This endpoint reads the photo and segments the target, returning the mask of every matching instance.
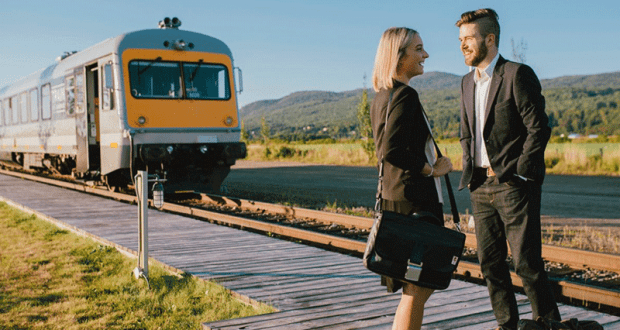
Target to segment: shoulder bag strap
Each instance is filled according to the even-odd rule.
[[[444,177],[449,197],[453,219],[456,228],[460,233],[461,229],[460,222],[460,218],[455,199],[453,191],[448,174],[447,173]],[[435,147],[437,154],[438,158],[442,157],[441,151],[436,142],[431,132],[430,131],[431,138]],[[424,111],[424,109],[422,109],[426,118],[429,118]]]
[[[460,222],[460,218],[454,195],[448,173],[444,177],[449,197],[453,219],[457,231],[461,232]],[[382,189],[384,158],[382,154],[379,166],[379,177],[376,197],[375,212],[381,212],[382,208]],[[386,117],[384,127],[384,131],[387,127],[387,123],[392,100],[394,91],[392,88],[389,98],[388,103],[386,110]],[[431,138],[436,149],[438,158],[443,156],[432,134],[432,131],[430,131]],[[428,118],[423,108],[422,109],[426,118]]]

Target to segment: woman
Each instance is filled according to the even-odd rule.
[[[377,92],[370,109],[371,122],[378,159],[384,163],[382,199],[382,209],[405,214],[422,211],[433,212],[440,221],[436,224],[443,226],[442,196],[439,178],[452,170],[451,160],[445,157],[437,159],[429,124],[416,91],[408,85],[411,78],[424,73],[423,63],[429,56],[425,50],[419,34],[414,30],[407,28],[390,28],[384,32],[378,46],[372,78],[373,88]],[[424,305],[434,290],[407,283],[403,283],[387,278],[382,278],[382,283],[388,286],[388,292],[395,292],[403,288],[402,298],[397,309],[392,329],[420,329],[422,322]],[[386,124],[386,112],[389,103],[390,108]]]

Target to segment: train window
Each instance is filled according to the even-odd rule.
[[[110,110],[114,109],[114,84],[112,66],[109,62],[103,68],[102,72],[103,75],[102,80],[104,83],[102,90],[102,96],[103,94],[102,101],[103,101],[102,105],[104,110]]]
[[[222,100],[230,98],[230,93],[227,70],[225,66],[220,65],[197,63],[183,63],[186,97],[192,99],[218,99]]]
[[[39,115],[38,89],[34,89],[30,91],[30,117],[32,121],[38,121]]]
[[[109,63],[104,66],[104,88],[107,89],[113,89],[114,87],[113,82],[112,67]]]
[[[23,92],[20,97],[21,105],[20,103],[21,115],[21,122],[23,123],[27,123],[28,121],[28,116],[29,108],[28,103],[29,99],[28,96],[28,92]]]
[[[181,77],[180,67],[179,63],[139,60],[129,62],[130,85],[132,97],[141,98],[182,98]]]
[[[15,96],[11,98],[12,122],[14,124],[19,124],[19,97],[17,96]]]
[[[76,108],[76,97],[75,92],[76,94],[75,77],[73,76],[67,76],[65,82],[65,88],[66,106],[66,110],[68,114],[72,114],[75,112]]]
[[[75,112],[80,113],[84,112],[85,108],[84,103],[84,75],[82,71],[80,69],[80,73],[76,73],[75,80],[76,87],[75,90]]]
[[[51,89],[50,84],[47,84],[41,87],[41,96],[42,116],[41,114],[42,119],[51,119]]]
[[[5,121],[4,122],[7,126],[11,124],[11,112],[10,99],[5,99],[3,103],[4,109],[3,108],[4,113],[4,117]]]
[[[54,113],[64,113],[66,107],[65,103],[66,99],[65,92],[65,86],[64,82],[59,84],[52,87],[52,108]]]

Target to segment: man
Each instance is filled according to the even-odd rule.
[[[463,13],[456,25],[459,29],[459,38],[466,65],[476,68],[463,77],[461,88],[461,142],[463,150],[463,173],[459,188],[469,187],[470,191],[481,269],[487,284],[495,316],[501,329],[516,329],[519,315],[507,261],[507,240],[512,253],[515,270],[521,279],[532,308],[534,318],[540,316],[560,320],[560,315],[549,284],[541,255],[541,236],[540,211],[541,187],[545,174],[544,153],[550,134],[540,82],[531,68],[523,64],[506,61],[498,52],[500,29],[496,12],[490,8]]]

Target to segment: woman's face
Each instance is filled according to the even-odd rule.
[[[409,45],[405,50],[405,52],[399,62],[397,72],[399,76],[404,76],[410,79],[415,76],[420,75],[424,73],[424,68],[423,66],[425,59],[429,57],[429,55],[424,49],[422,40],[419,34],[416,34]]]

